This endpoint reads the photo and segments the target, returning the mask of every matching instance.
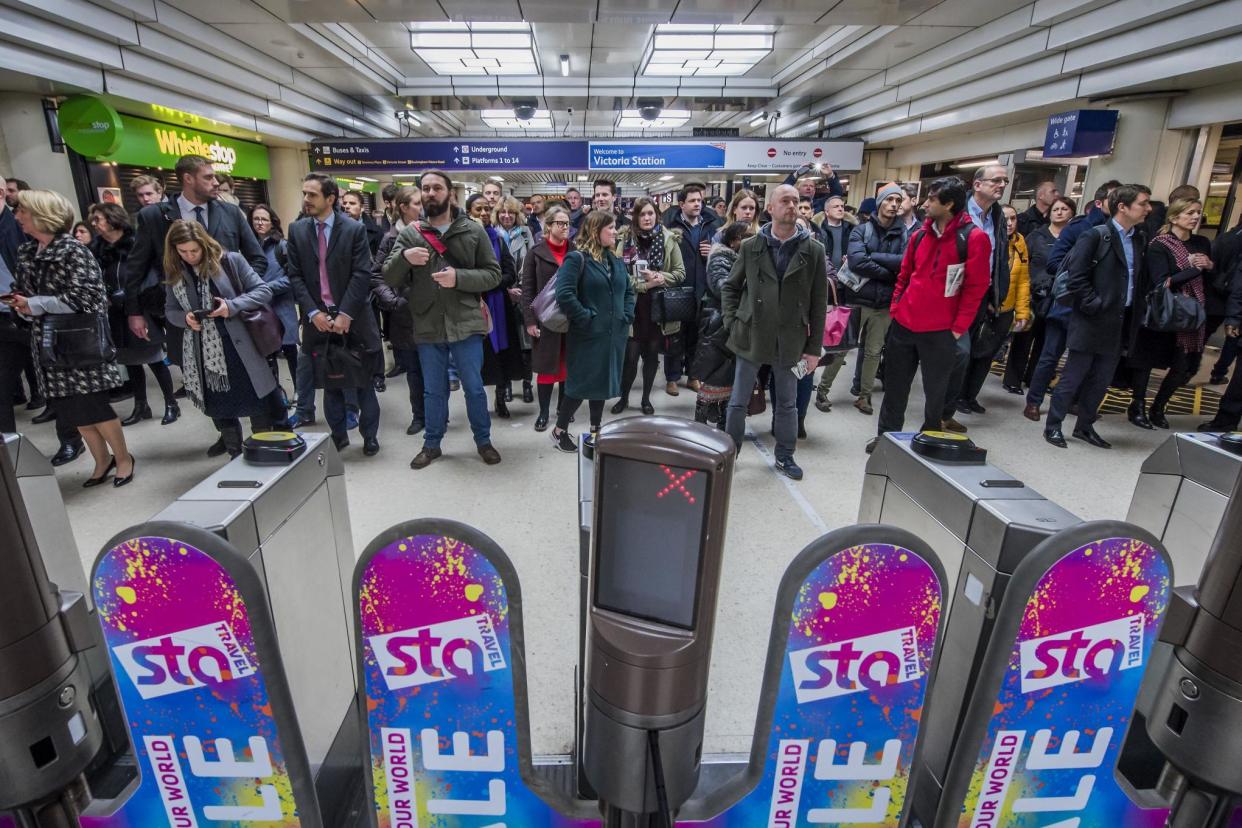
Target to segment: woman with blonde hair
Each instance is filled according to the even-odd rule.
[[[522,289],[520,283],[520,275],[523,271],[526,258],[535,246],[534,236],[528,224],[520,202],[513,195],[502,196],[494,210],[492,223],[506,244],[514,262],[515,270],[519,277],[507,292],[517,314],[522,314]],[[534,402],[534,393],[531,382],[532,341],[524,325],[519,325],[517,329],[524,369],[522,398],[525,403]],[[506,402],[512,401],[512,393],[510,385],[506,383],[504,392]]]
[[[525,260],[520,279],[522,295],[521,304],[526,332],[532,341],[531,367],[536,376],[537,395],[539,411],[534,424],[534,431],[544,432],[548,425],[553,386],[559,386],[557,409],[564,400],[566,374],[565,337],[560,333],[546,329],[539,322],[532,308],[532,303],[548,282],[554,280],[565,260],[576,248],[569,238],[570,216],[566,208],[553,204],[540,216],[543,229],[542,237]]]
[[[723,229],[733,223],[741,222],[750,228],[749,235],[757,235],[759,231],[758,215],[759,211],[759,197],[750,189],[741,189],[735,192],[729,203],[726,216],[722,216],[722,225],[713,238],[713,244],[722,244]]]
[[[76,429],[96,462],[93,473],[82,485],[87,488],[102,485],[114,472],[113,487],[124,486],[133,480],[135,462],[126,445],[121,424],[109,402],[109,391],[123,382],[114,357],[107,356],[111,342],[106,337],[83,343],[85,353],[75,354],[72,361],[57,353],[53,344],[51,355],[43,352],[43,330],[62,315],[97,316],[95,330],[107,331],[108,295],[99,265],[88,249],[70,235],[75,220],[71,203],[58,193],[34,189],[20,191],[14,215],[19,226],[31,240],[19,246],[13,286],[2,286],[4,303],[31,322],[31,346],[40,391],[57,420],[57,429],[63,440]]]
[[[598,433],[606,400],[620,395],[626,342],[635,311],[635,291],[621,259],[614,254],[617,233],[615,217],[611,212],[596,210],[587,215],[575,240],[579,249],[566,257],[556,276],[556,298],[570,325],[566,338],[566,391],[561,401],[552,438],[557,449],[569,453],[577,453],[577,445],[566,429],[583,400],[589,400],[591,439]]]
[[[214,420],[224,450],[233,458],[242,452],[242,432],[239,417],[249,417],[255,432],[289,428],[279,387],[267,361],[268,354],[260,354],[241,318],[241,314],[265,307],[272,301],[272,287],[256,274],[241,253],[225,252],[198,221],[174,221],[166,236],[163,263],[166,280],[166,316],[170,324],[183,330],[183,372],[187,395],[197,407]],[[208,456],[219,453],[214,446]]]
[[[1132,402],[1128,411],[1129,421],[1138,428],[1170,428],[1164,409],[1172,395],[1198,371],[1205,345],[1205,328],[1203,324],[1191,331],[1159,332],[1136,324],[1128,359],[1131,372]],[[1192,297],[1203,306],[1206,302],[1206,284],[1213,267],[1210,240],[1196,233],[1202,217],[1202,203],[1196,199],[1176,199],[1168,206],[1164,225],[1150,242],[1134,293],[1134,319],[1140,321],[1145,317],[1148,292],[1162,283],[1174,292]],[[1146,399],[1151,373],[1154,368],[1165,368],[1167,372],[1149,408]]]

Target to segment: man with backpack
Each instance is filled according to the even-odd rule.
[[[886,345],[885,391],[878,423],[878,435],[903,429],[906,408],[916,369],[921,368],[925,398],[922,430],[940,430],[952,368],[957,358],[958,342],[970,330],[989,285],[991,247],[985,233],[973,224],[966,210],[967,196],[964,184],[956,176],[937,180],[928,188],[925,225],[912,236],[904,255],[890,304],[892,320]],[[872,452],[878,437],[868,442],[866,452]]]
[[[1077,399],[1079,410],[1073,436],[1099,448],[1112,448],[1094,429],[1099,407],[1118,364],[1129,326],[1142,322],[1131,318],[1136,286],[1146,250],[1145,234],[1134,232],[1148,215],[1150,190],[1134,184],[1117,187],[1109,198],[1112,209],[1112,220],[1083,233],[1065,261],[1065,296],[1072,309],[1067,332],[1068,360],[1052,398],[1044,433],[1047,442],[1062,449],[1067,447],[1061,427],[1072,403]]]

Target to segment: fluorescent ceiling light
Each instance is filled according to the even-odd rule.
[[[659,181],[667,181],[671,180],[675,178],[675,176],[671,175],[660,176]]]
[[[656,26],[642,66],[642,73],[649,76],[742,76],[773,52],[775,27],[757,26],[680,24],[661,24]]]
[[[995,158],[971,161],[959,161],[952,165],[954,168],[963,169],[969,169],[983,167],[991,165],[999,165],[999,160]]]
[[[511,109],[490,109],[481,111],[480,116],[485,125],[495,129],[552,130],[554,127],[549,110],[537,110],[531,119],[525,120],[519,120]]]
[[[690,120],[691,112],[687,110],[665,110],[654,120],[647,120],[643,118],[637,109],[627,109],[622,112],[617,121],[617,128],[624,129],[662,129],[682,127]]]
[[[570,62],[569,55],[565,54],[560,55],[560,67],[562,76],[568,77],[570,73]]]
[[[411,23],[411,48],[437,75],[540,75],[530,24],[522,23],[485,24]]]

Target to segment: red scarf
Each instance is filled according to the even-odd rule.
[[[1189,259],[1190,254],[1185,245],[1179,238],[1171,233],[1157,235],[1153,240],[1153,244],[1159,244],[1167,250],[1173,258],[1177,272],[1193,269]],[[1201,326],[1193,330],[1176,332],[1177,347],[1184,353],[1198,353],[1204,351],[1205,341],[1205,328]],[[1198,272],[1195,276],[1178,288],[1184,294],[1195,298],[1201,305],[1205,304],[1205,292],[1202,273]]]
[[[547,245],[557,263],[558,267],[562,264],[565,257],[568,251],[568,239],[559,245],[550,239],[545,239]]]

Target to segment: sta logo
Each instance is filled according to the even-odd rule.
[[[389,690],[393,690],[469,676],[476,676],[483,672],[505,669],[506,662],[489,615],[482,614],[392,633],[368,637],[368,642]]]
[[[1089,679],[1098,679],[1116,671],[1140,667],[1143,663],[1144,617],[1142,613],[1094,625],[1020,642],[1021,691],[1028,693]]]
[[[222,621],[151,638],[114,648],[115,655],[143,699],[150,699],[223,683],[255,673],[255,668],[236,638],[228,623]]]
[[[791,652],[790,658],[796,696],[799,704],[861,692],[877,690],[892,685],[912,681],[923,676],[916,629],[912,626]]]

